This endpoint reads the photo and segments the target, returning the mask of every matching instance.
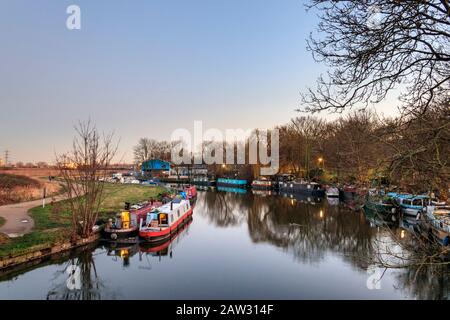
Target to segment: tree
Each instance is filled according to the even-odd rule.
[[[318,8],[320,20],[317,36],[312,35],[307,46],[312,52],[315,60],[325,62],[331,68],[326,77],[322,76],[318,79],[316,90],[310,89],[303,96],[303,101],[306,105],[306,110],[314,112],[325,110],[341,111],[348,107],[364,108],[373,103],[381,102],[393,89],[402,87],[402,113],[425,113],[438,96],[448,96],[450,92],[450,8],[448,0],[406,1],[378,0],[339,0],[335,1],[311,0],[308,9]]]
[[[165,141],[158,141],[154,139],[144,138],[140,138],[138,143],[133,149],[134,154],[135,162],[139,164],[143,162],[152,158],[157,159],[168,161],[170,160],[171,144]]]
[[[36,164],[38,168],[48,168],[48,164],[45,162],[39,162]]]
[[[97,221],[100,207],[104,199],[104,185],[103,181],[107,174],[107,170],[110,166],[111,162],[115,155],[118,145],[113,142],[113,134],[104,135],[100,135],[94,125],[89,121],[87,122],[81,122],[75,127],[76,133],[73,143],[72,150],[56,157],[56,163],[64,182],[63,182],[68,194],[68,203],[72,216],[73,238],[79,236],[83,238],[89,237],[93,232],[93,227]]]
[[[321,119],[309,116],[307,117],[299,117],[292,119],[289,128],[297,138],[299,150],[299,155],[304,158],[303,162],[304,166],[305,178],[309,178],[309,173],[311,169],[311,163],[313,159],[317,157],[322,147],[321,140],[322,142],[321,136],[323,135],[324,131],[325,122]]]

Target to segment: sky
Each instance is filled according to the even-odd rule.
[[[232,129],[269,128],[288,122],[290,118],[300,115],[294,110],[300,106],[300,92],[313,85],[316,78],[327,69],[315,62],[306,48],[306,40],[317,24],[316,12],[305,11],[304,2],[299,0],[142,0],[125,1],[110,0],[0,0],[0,158],[6,148],[10,151],[11,161],[35,162],[42,161],[52,162],[56,154],[70,150],[76,122],[91,119],[102,132],[113,132],[120,141],[120,154],[124,161],[132,161],[132,146],[142,137],[168,140],[175,128],[193,129],[195,120],[202,121],[204,128]],[[67,7],[74,4],[81,8],[81,30],[67,30]],[[388,114],[396,108],[390,102],[380,110]],[[322,117],[335,117],[324,113]]]

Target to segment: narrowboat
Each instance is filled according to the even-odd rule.
[[[426,209],[419,214],[419,218],[426,228],[428,232],[429,238],[433,238],[437,240],[441,245],[448,246],[450,243],[450,206],[442,205],[431,205],[426,207]]]
[[[224,178],[220,178],[218,179],[217,180],[217,186],[225,187],[240,188],[246,188],[248,183],[247,180],[241,179],[234,179]]]
[[[294,180],[294,175],[290,174],[280,174],[273,177],[274,182],[273,185],[273,186],[275,190],[279,190],[283,183],[290,182]]]
[[[156,208],[161,206],[163,204],[161,202],[152,200],[146,203],[138,205],[134,205],[132,210],[130,210],[130,205],[126,203],[125,210],[117,214],[114,220],[110,218],[102,230],[102,236],[103,240],[114,241],[125,241],[129,240],[138,236],[138,221],[145,219],[147,215],[147,213],[152,211]]]
[[[336,187],[328,187],[326,190],[326,194],[327,198],[339,198],[339,189]]]
[[[345,201],[352,201],[356,199],[358,194],[358,191],[356,187],[354,186],[345,186],[339,189],[340,193],[340,198]]]
[[[253,181],[251,185],[253,189],[264,190],[268,190],[272,189],[273,185],[272,186],[272,181],[268,180],[268,179],[263,177],[263,178],[258,179]]]
[[[198,186],[211,187],[216,185],[216,180],[212,178],[210,178],[206,176],[196,176],[191,179],[191,183]]]
[[[293,193],[299,193],[304,194],[311,195],[315,197],[321,197],[325,196],[325,191],[320,184],[314,182],[296,181],[293,181],[289,182],[284,182],[279,184],[280,191],[284,192]]]
[[[181,197],[177,197],[170,202],[148,213],[147,216],[146,223],[140,222],[139,237],[148,242],[160,242],[168,239],[191,217],[193,210],[189,200]]]
[[[425,195],[414,195],[408,194],[392,193],[388,193],[388,196],[391,197],[397,201],[401,208],[401,210],[404,215],[416,217],[424,208],[430,204],[430,198]]]

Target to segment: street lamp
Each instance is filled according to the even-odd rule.
[[[319,166],[321,163],[322,166],[323,171],[324,169],[324,158],[320,157],[318,158]]]

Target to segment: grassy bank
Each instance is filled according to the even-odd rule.
[[[7,243],[0,247],[0,258],[9,256],[13,256],[25,253],[35,246],[45,245],[67,239],[70,232],[71,219],[66,200],[52,205],[48,205],[44,208],[38,207],[31,209],[30,212],[35,224],[32,232],[19,238],[12,239]],[[157,197],[160,193],[164,192],[164,188],[156,187],[133,185],[119,185],[109,184],[105,186],[105,200],[100,209],[100,216],[105,217],[122,209],[125,202],[135,203]]]
[[[1,227],[5,224],[6,220],[2,217],[0,217],[0,227]]]

